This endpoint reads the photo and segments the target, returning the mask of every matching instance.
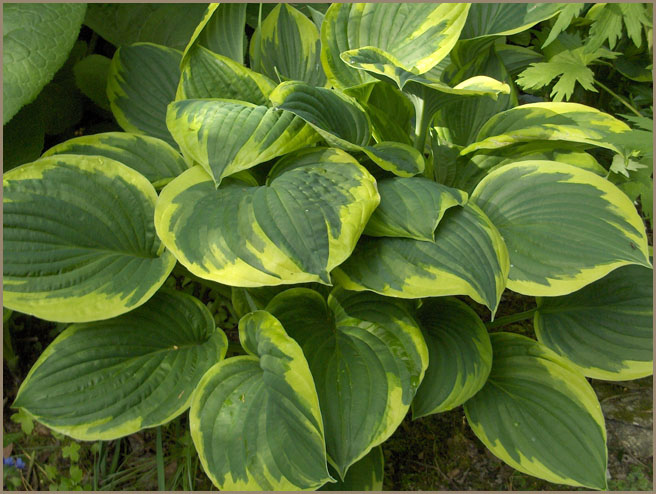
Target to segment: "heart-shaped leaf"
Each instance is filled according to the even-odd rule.
[[[552,351],[541,344],[524,336],[502,332],[491,335],[493,354],[492,370],[486,384],[464,407],[468,422],[476,435],[495,455],[519,471],[556,483],[606,490],[606,469],[607,463],[606,434],[602,412],[594,391],[586,379]]]
[[[342,479],[350,466],[391,435],[404,418],[428,364],[428,352],[420,330],[403,302],[373,294],[348,292],[338,289],[332,292],[326,303],[321,295],[309,289],[296,288],[280,293],[266,307],[285,327],[289,335],[301,345],[315,381],[323,416],[328,457]]]
[[[653,270],[640,266],[627,266],[615,270],[603,278],[572,294],[560,297],[538,298],[538,309],[535,315],[534,324],[536,335],[541,342],[574,364],[580,372],[589,377],[607,380],[624,380],[641,378],[653,374]]]
[[[249,287],[307,282],[331,283],[328,273],[350,255],[369,217],[379,202],[374,178],[348,154],[337,149],[311,148],[281,160],[273,171],[267,186],[249,187],[237,181],[230,181],[217,189],[209,176],[201,167],[194,167],[167,185],[160,195],[155,213],[156,232],[181,263],[195,275],[229,285]]]
[[[490,173],[478,184],[470,199],[482,209],[498,229],[508,247],[510,262],[508,289],[527,295],[552,296],[568,294],[604,276],[617,267],[629,264],[638,264],[650,267],[647,239],[642,221],[630,199],[610,182],[587,170],[558,162],[529,160],[506,165]]]
[[[47,320],[67,322],[85,322],[109,318],[125,313],[146,302],[163,283],[175,264],[175,260],[156,236],[153,218],[157,194],[147,179],[134,170],[111,159],[97,156],[56,155],[16,168],[3,176],[3,232],[4,246],[3,285],[3,305]]]
[[[21,386],[13,406],[20,408],[50,428],[80,440],[111,440],[168,422],[189,407],[194,389],[205,372],[224,357],[227,347],[226,335],[216,327],[211,313],[199,300],[182,293],[163,290],[153,296],[147,303],[127,314],[103,321],[71,325],[44,351]]]
[[[551,3],[474,3],[471,7],[465,24],[460,36],[462,40],[490,36],[504,36],[515,34],[526,30],[539,22],[546,20],[556,15],[567,4]]]
[[[249,355],[231,358],[217,364],[204,375],[194,394],[190,412],[190,426],[193,441],[204,469],[214,484],[221,490],[273,491],[278,490],[312,490],[331,480],[327,467],[322,420],[314,382],[301,348],[286,332],[278,320],[267,312],[258,311],[245,315],[239,322],[240,341]]]

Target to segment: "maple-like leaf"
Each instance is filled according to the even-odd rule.
[[[552,28],[546,40],[542,45],[542,48],[544,48],[553,42],[561,32],[565,31],[575,17],[579,15],[585,4],[581,3],[572,3],[566,5],[560,12],[557,19]]]
[[[601,3],[593,6],[586,15],[586,19],[593,21],[589,31],[589,37],[586,44],[591,51],[601,47],[606,40],[612,50],[622,35],[622,26],[626,26],[627,34],[636,46],[640,48],[642,41],[642,26],[651,27],[651,20],[647,13],[647,5],[639,3]]]

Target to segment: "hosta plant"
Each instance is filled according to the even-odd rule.
[[[4,307],[51,321],[71,323],[42,354],[23,383],[13,405],[54,430],[82,440],[113,439],[165,423],[188,410],[191,435],[204,470],[218,489],[236,490],[381,489],[384,444],[409,411],[417,418],[463,406],[469,426],[490,451],[517,470],[557,483],[599,489],[606,488],[606,431],[600,405],[587,379],[632,380],[652,374],[652,270],[646,229],[633,201],[608,179],[611,160],[632,157],[631,126],[606,112],[574,102],[518,103],[517,74],[537,61],[537,54],[508,40],[539,23],[569,15],[566,4],[345,4],[325,6],[281,4],[253,10],[245,4],[211,4],[192,26],[162,25],[173,32],[118,47],[108,67],[107,104],[123,131],[84,135],[51,146],[40,158],[4,173]],[[237,335],[216,327],[210,308],[169,282],[173,271],[213,288],[239,320]],[[492,322],[505,289],[536,299],[537,308],[509,319],[533,317],[536,339],[497,330],[505,319]],[[97,9],[84,21],[107,30]],[[118,20],[126,11],[117,6],[101,12]]]

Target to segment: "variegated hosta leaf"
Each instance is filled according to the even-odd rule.
[[[615,185],[593,173],[575,166],[551,161],[523,161],[498,168],[489,174],[478,184],[470,199],[484,211],[502,235],[510,255],[509,289],[526,295],[553,296],[568,294],[604,276],[617,267],[629,264],[649,265],[647,239],[642,221],[631,201]]]
[[[156,236],[153,221],[156,191],[146,178],[130,168],[108,158],[96,156],[56,155],[14,169],[3,176],[3,238],[4,242],[3,289],[3,306],[47,320],[67,322],[84,322],[110,318],[132,310],[147,301],[163,283],[175,264],[175,260]]]
[[[321,135],[328,144],[349,151],[361,151],[382,168],[400,176],[413,176],[424,170],[424,159],[420,152],[408,145],[396,142],[381,142],[371,146],[367,145],[371,138],[371,126],[368,115],[355,99],[336,90],[313,87],[302,82],[291,81],[280,84],[268,97],[275,107],[294,114],[306,121]]]
[[[108,132],[70,139],[49,149],[44,153],[43,157],[61,154],[71,154],[91,156],[95,155],[102,156],[115,160],[137,171],[143,175],[156,187],[161,187],[190,167],[187,164],[180,154],[168,144],[160,139],[136,134],[117,132]]]
[[[372,133],[377,142],[386,141],[394,141],[412,145],[412,141],[409,136],[412,130],[411,122],[414,115],[414,109],[411,102],[401,91],[389,84],[379,82],[374,84],[367,100],[364,105],[372,126]]]
[[[147,303],[127,314],[103,321],[71,325],[45,350],[24,381],[13,404],[50,428],[80,440],[109,440],[135,433],[141,429],[164,424],[180,414],[189,407],[194,389],[205,372],[224,357],[227,347],[226,335],[215,326],[211,313],[199,300],[182,293],[163,290],[154,295]]]
[[[566,4],[548,3],[474,3],[471,7],[465,24],[460,37],[462,40],[494,35],[500,36],[515,34],[526,30],[539,22],[549,19],[558,13]]]
[[[378,189],[381,199],[379,207],[375,210],[366,226],[364,234],[379,237],[397,237],[431,241],[435,240],[434,231],[447,209],[457,205],[463,206],[469,197],[466,193],[437,183],[424,177],[394,178],[378,180]]]
[[[304,81],[313,86],[324,86],[326,82],[326,76],[321,66],[319,33],[314,23],[294,7],[286,4],[278,4],[267,16],[253,34],[250,45],[250,62],[253,69],[276,81],[295,80]]]
[[[258,105],[268,105],[268,95],[275,87],[275,83],[265,76],[245,67],[225,56],[214,53],[201,46],[194,46],[185,56],[181,68],[181,76],[175,100],[211,98],[231,99],[243,101]]]
[[[370,290],[384,295],[403,298],[416,298],[451,295],[468,295],[474,300],[487,306],[494,313],[506,284],[509,267],[508,252],[499,232],[483,212],[470,202],[463,207],[452,208],[446,211],[435,232],[435,241],[431,242],[402,238],[362,238],[350,258],[333,272],[333,279],[348,290]]]
[[[190,425],[192,438],[204,469],[214,484],[221,490],[271,491],[278,490],[312,490],[331,480],[327,467],[322,418],[314,382],[301,348],[286,332],[278,320],[267,312],[258,311],[246,315],[239,322],[240,341],[249,355],[226,359],[213,367],[204,375],[193,396],[190,413]]]
[[[606,490],[606,472],[607,458],[605,425],[600,406],[594,391],[586,379],[565,361],[543,345],[524,336],[500,332],[491,335],[493,354],[492,370],[485,386],[464,405],[468,422],[476,435],[495,455],[519,471],[556,483]]]
[[[289,286],[281,285],[275,286],[268,286],[252,288],[232,287],[232,293],[231,300],[238,317],[241,317],[249,312],[260,310],[264,310],[269,302],[278,294],[289,289]],[[317,283],[304,283],[295,285],[295,287],[307,288],[315,291],[326,297],[327,297],[333,287]]]
[[[428,347],[430,364],[412,405],[413,419],[449,410],[461,405],[478,392],[486,382],[492,365],[492,348],[486,327],[475,312],[463,302],[454,298],[433,298],[424,301],[417,314],[418,320]]]
[[[169,105],[167,116],[167,126],[186,157],[202,165],[218,185],[223,178],[239,171],[247,169],[281,155],[309,146],[320,139],[319,135],[300,118],[291,113],[235,100],[200,100],[177,101]]]
[[[616,381],[641,378],[653,374],[653,270],[640,266],[626,266],[612,272],[600,280],[570,295],[559,297],[537,298],[538,309],[535,315],[534,324],[536,335],[541,342],[574,364],[582,374],[592,378]]]
[[[159,197],[155,213],[155,219],[158,235],[184,266],[197,276],[233,286],[251,287],[308,282],[330,283],[329,272],[350,255],[369,217],[380,201],[374,178],[348,154],[337,149],[311,148],[284,159],[277,167],[280,173],[265,186],[253,187],[231,180],[217,189],[210,177],[201,167],[193,167],[166,186]]]
[[[495,115],[480,129],[475,142],[461,151],[462,155],[482,149],[495,149],[523,142],[539,140],[557,140],[582,143],[591,146],[598,146],[621,153],[621,151],[610,142],[610,136],[630,130],[629,126],[615,118],[594,108],[575,103],[535,103],[519,106]]]
[[[328,457],[342,479],[351,465],[389,437],[403,420],[428,365],[428,352],[420,330],[403,301],[385,298],[375,294],[347,292],[338,288],[329,295],[327,304],[319,293],[307,289],[293,288],[274,297],[265,309],[273,314],[302,348],[315,381],[323,416]]]
[[[374,80],[372,77],[345,64],[340,57],[342,53],[348,51],[365,62],[366,53],[358,53],[359,49],[372,47],[385,54],[388,61],[382,71],[386,73],[393,73],[397,68],[417,74],[425,73],[440,62],[449,52],[457,40],[465,22],[470,4],[396,3],[381,3],[335,4],[329,8],[322,24],[321,37],[322,47],[321,60],[329,82],[336,87],[345,88],[356,86]]]
[[[174,100],[180,76],[179,66],[182,54],[178,50],[150,43],[136,43],[130,46],[120,47],[115,53],[110,66],[107,85],[107,92],[112,112],[118,123],[125,131],[157,137],[175,146],[175,142],[167,129],[166,120],[167,105]]]
[[[384,457],[381,445],[377,446],[370,451],[365,457],[353,464],[350,468],[343,481],[339,481],[335,483],[327,483],[318,490],[323,491],[382,491],[383,487],[384,465]],[[339,476],[335,473],[334,477]]]

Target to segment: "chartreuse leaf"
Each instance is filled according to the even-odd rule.
[[[381,179],[377,184],[381,199],[379,207],[375,210],[366,226],[364,234],[379,237],[394,237],[411,238],[430,241],[434,240],[434,232],[444,213],[447,209],[457,205],[461,206],[466,203],[468,196],[465,192],[442,185],[423,177],[397,178]]]
[[[76,40],[86,11],[86,4],[47,4],[9,3],[3,6],[3,125],[7,123],[24,105],[33,101],[67,59],[68,55]]]
[[[299,81],[290,81],[280,84],[268,97],[276,108],[295,114],[314,128],[328,144],[350,151],[362,151],[380,167],[397,175],[408,177],[422,172],[425,165],[422,154],[409,145],[396,142],[387,141],[368,146],[372,133],[369,117],[360,104],[353,98],[339,91],[311,86]]]
[[[615,185],[593,173],[575,166],[555,162],[529,160],[503,166],[490,173],[478,184],[470,199],[484,211],[502,235],[510,255],[510,267],[508,288],[519,293],[536,296],[554,296],[568,294],[604,276],[618,267],[629,264],[649,265],[647,239],[643,224],[633,204]]]
[[[568,4],[550,3],[473,3],[470,9],[460,37],[462,40],[494,35],[498,36],[515,34],[526,30],[539,22],[551,18]]]
[[[508,253],[499,232],[483,212],[470,202],[463,207],[449,208],[436,228],[434,242],[402,238],[363,238],[349,259],[333,272],[333,279],[348,290],[368,290],[385,295],[403,298],[417,298],[450,295],[468,295],[474,300],[487,306],[494,313],[506,284],[509,267]]]
[[[217,189],[209,175],[200,167],[195,167],[176,178],[161,191],[155,213],[155,221],[158,234],[182,264],[195,275],[229,285],[247,287],[308,282],[330,283],[328,273],[350,255],[369,217],[380,201],[374,178],[348,154],[336,149],[311,148],[285,158],[277,168],[280,173],[263,186],[253,188],[232,179]]]
[[[541,342],[574,364],[582,374],[592,378],[616,381],[641,378],[653,374],[653,271],[641,266],[626,266],[612,272],[600,280],[570,295],[559,297],[538,298],[538,307],[534,321],[536,335]]]
[[[348,88],[375,80],[370,76],[345,64],[341,56],[345,51],[363,63],[369,63],[369,55],[381,52],[386,60],[379,70],[387,74],[394,74],[398,68],[416,74],[426,73],[446,56],[457,41],[470,8],[470,4],[394,3],[374,3],[340,4],[336,3],[329,8],[322,24],[321,35],[322,48],[321,59],[326,74],[330,83],[339,88]],[[371,63],[379,63],[378,58]]]
[[[464,404],[467,421],[476,435],[495,455],[519,471],[556,483],[600,489],[606,489],[606,472],[607,458],[605,425],[600,405],[592,388],[585,378],[564,360],[540,343],[520,335],[500,332],[492,334],[493,363],[489,378],[483,389]]]
[[[421,332],[408,310],[404,302],[370,293],[347,292],[338,288],[329,295],[327,303],[316,291],[295,287],[274,297],[265,309],[275,316],[302,348],[315,381],[323,416],[328,457],[342,479],[351,465],[389,437],[403,420],[428,365],[428,352]]]
[[[462,155],[482,149],[495,149],[523,142],[538,140],[557,140],[582,143],[591,146],[597,146],[620,152],[610,141],[610,136],[630,130],[629,126],[615,118],[594,108],[575,103],[549,103],[536,103],[519,106],[493,116],[479,131],[476,141],[460,151]]]
[[[110,158],[130,167],[144,176],[156,187],[161,187],[180,174],[189,167],[180,154],[167,143],[157,138],[135,134],[116,132],[108,132],[70,139],[47,150],[42,156],[45,157],[62,154],[71,154],[92,156],[96,155]]]
[[[111,109],[117,122],[125,131],[153,136],[175,145],[166,124],[167,105],[174,100],[180,76],[179,66],[182,53],[174,49],[150,43],[138,43],[119,48],[113,57],[108,78],[107,91]]]
[[[326,82],[326,77],[321,66],[319,33],[314,23],[307,17],[290,5],[282,3],[277,5],[266,17],[255,31],[250,42],[250,62],[253,69],[276,81],[295,80],[304,81],[313,86],[324,86]]]
[[[432,298],[424,301],[417,313],[417,317],[428,347],[430,364],[412,405],[413,419],[450,410],[464,403],[481,389],[487,380],[492,364],[492,348],[486,327],[476,313],[465,303],[454,298]]]
[[[94,156],[60,155],[41,159],[10,171],[3,176],[3,221],[4,229],[3,306],[47,320],[67,322],[84,322],[109,318],[125,313],[146,302],[163,283],[175,264],[175,260],[156,236],[153,217],[157,194],[146,178],[130,168],[109,158]]]
[[[211,313],[199,300],[179,292],[161,290],[142,306],[127,314],[103,321],[71,325],[44,351],[21,386],[13,406],[24,410],[37,420],[54,430],[80,440],[111,440],[168,422],[189,407],[194,389],[205,372],[224,357],[227,347],[226,335],[215,326]]]
[[[268,95],[275,87],[275,83],[265,76],[247,68],[225,56],[216,54],[201,46],[194,46],[186,56],[181,65],[181,76],[176,95],[176,100],[208,98],[234,99],[258,105],[266,105],[268,101]]]
[[[309,146],[320,139],[319,135],[300,118],[291,113],[235,100],[181,100],[170,104],[167,113],[167,124],[185,156],[200,164],[212,177],[216,184],[220,184],[224,177],[249,168],[278,156]]]
[[[343,481],[338,481],[335,483],[327,483],[318,490],[323,491],[381,491],[383,488],[384,464],[384,457],[381,445],[377,446],[370,451],[366,456],[352,465],[349,469]],[[334,469],[329,468],[330,472]]]
[[[227,359],[211,368],[203,377],[194,393],[190,413],[190,426],[193,441],[204,469],[214,484],[221,490],[312,490],[331,480],[327,467],[322,418],[314,382],[301,348],[286,332],[278,320],[267,312],[257,311],[246,315],[239,321],[239,333],[241,344],[249,355]]]

